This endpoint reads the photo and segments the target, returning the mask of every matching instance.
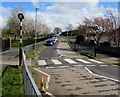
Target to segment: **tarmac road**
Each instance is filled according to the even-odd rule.
[[[56,44],[45,49],[39,54],[38,59],[38,67],[37,67],[40,71],[41,69],[45,72],[48,73],[51,77],[50,86],[48,90],[51,93],[55,95],[112,95],[111,97],[115,97],[113,95],[118,95],[118,91],[120,91],[120,88],[117,86],[120,85],[116,82],[110,80],[103,77],[93,75],[86,70],[85,67],[86,67],[95,73],[102,75],[118,80],[118,67],[115,67],[98,60],[92,60],[83,56],[81,56],[74,52],[66,45],[66,41],[65,40],[60,38],[59,40]],[[79,96],[81,97],[83,96]]]

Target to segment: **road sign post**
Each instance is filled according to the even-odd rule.
[[[19,64],[21,67],[22,61],[22,21],[24,18],[24,16],[21,12],[20,14],[19,12],[18,17],[20,21],[20,41],[19,54]]]

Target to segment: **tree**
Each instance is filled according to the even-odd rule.
[[[62,32],[61,28],[57,27],[55,28],[54,28],[53,32],[54,34],[58,34]]]
[[[15,38],[13,39],[16,40],[16,35],[19,35],[19,27],[20,23],[19,25],[18,13],[21,12],[24,14],[24,12],[22,8],[20,7],[14,7],[11,12],[11,15],[8,19],[6,26],[8,28],[8,32],[10,35],[10,33],[14,34]]]
[[[12,10],[11,15],[8,20],[6,26],[7,30],[8,28],[8,33],[12,33],[15,35],[13,36],[19,35],[20,23],[18,17],[18,13],[21,12],[24,14],[24,19],[22,24],[23,24],[22,28],[23,26],[23,33],[25,33],[31,36],[31,37],[35,36],[35,34],[39,35],[42,34],[46,34],[50,33],[50,28],[45,24],[38,21],[40,20],[37,21],[37,25],[35,29],[35,20],[31,18],[31,17],[26,15],[24,12],[24,10],[20,7],[14,7]]]
[[[73,29],[73,25],[72,24],[68,24],[67,28],[66,26],[67,31],[72,31]]]
[[[109,28],[110,29],[111,22],[109,22],[107,18],[97,17],[92,19],[85,18],[84,23],[88,26],[90,30],[89,29],[89,33],[91,33],[91,34],[94,39],[94,40],[96,43],[98,45],[100,41],[103,37],[103,35],[104,37],[106,32]]]
[[[109,25],[107,29],[108,36],[110,41],[113,41],[116,46],[119,47],[120,39],[119,40],[120,35],[118,30],[120,25],[119,25],[118,21],[118,17],[113,14],[114,12],[114,10],[112,8],[108,7],[106,11],[106,12],[105,16],[109,23]]]
[[[87,31],[89,28],[89,26],[85,25],[80,25],[76,28],[78,32],[77,34],[82,35],[84,35],[85,36],[87,32]]]

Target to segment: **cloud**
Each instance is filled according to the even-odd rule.
[[[2,14],[9,15],[11,14],[11,8],[0,7]]]
[[[1,16],[0,17],[0,28],[4,27],[6,24],[6,19]]]
[[[32,2],[34,7],[38,7],[39,3],[39,0],[35,0],[33,1],[34,0],[30,1]]]
[[[78,26],[79,22],[80,24],[84,24],[82,22],[85,17],[92,18],[92,17],[103,16],[103,13],[97,5],[98,4],[98,0],[95,1],[97,2],[82,2],[76,3],[66,2],[68,3],[64,2],[59,2],[58,4],[58,2],[52,5],[47,7],[47,11],[45,12],[39,12],[38,17],[38,19],[47,23],[48,24],[50,23],[53,30],[55,27],[59,27],[63,29],[61,30],[66,30],[66,26],[69,24],[71,24],[75,27]]]

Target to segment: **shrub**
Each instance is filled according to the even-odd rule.
[[[79,44],[80,42],[84,42],[85,41],[85,37],[83,35],[79,35],[77,36],[76,37],[76,43]]]

